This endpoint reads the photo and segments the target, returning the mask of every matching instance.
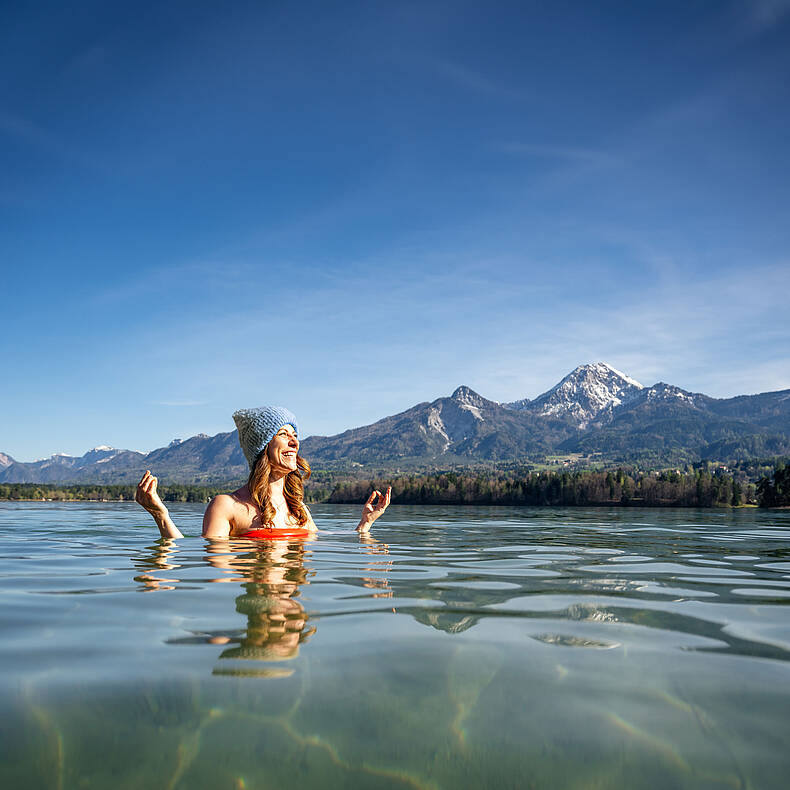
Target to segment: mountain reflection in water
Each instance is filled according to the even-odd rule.
[[[0,779],[4,787],[341,787],[577,787],[784,788],[788,767],[786,727],[790,684],[790,515],[786,512],[392,507],[373,537],[361,541],[349,528],[355,509],[317,505],[313,511],[322,534],[312,542],[204,541],[198,537],[156,542],[133,506],[36,503],[0,507],[0,623]],[[198,535],[202,509],[185,505],[172,509],[185,532]]]

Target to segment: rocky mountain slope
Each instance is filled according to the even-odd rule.
[[[361,428],[354,429],[332,437],[312,436],[303,441],[304,456],[322,461],[352,461],[367,463],[390,459],[431,458],[445,457],[449,460],[502,460],[529,454],[546,453],[558,442],[573,434],[573,427],[564,420],[542,419],[528,412],[519,412],[487,399],[465,386],[461,386],[449,397],[439,398],[430,403],[422,403],[406,411]]]
[[[648,388],[603,362],[578,367],[540,397],[502,404],[489,400],[463,385],[450,396],[425,402],[374,423],[333,436],[311,436],[302,441],[302,453],[315,467],[351,464],[400,467],[409,464],[442,465],[538,459],[554,453],[599,454],[612,461],[647,461],[658,464],[707,459],[724,461],[790,453],[790,390],[720,400],[661,382]],[[248,471],[235,431],[211,436],[201,434],[145,454],[101,446],[78,458],[62,455],[24,464],[0,452],[0,482],[106,483],[135,481],[147,467],[154,470],[164,481],[212,483],[243,479]]]
[[[590,422],[610,413],[616,407],[630,402],[643,388],[640,383],[603,362],[579,366],[549,390],[531,401],[525,399],[504,405],[515,410],[527,411],[541,417],[568,417],[580,428],[586,427]]]

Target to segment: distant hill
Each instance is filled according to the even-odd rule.
[[[382,467],[411,465],[440,466],[511,461],[541,460],[548,454],[578,453],[618,462],[644,462],[670,464],[703,460],[729,461],[790,454],[790,390],[718,399],[660,382],[648,388],[603,362],[578,367],[545,393],[532,400],[525,398],[508,404],[489,400],[463,385],[451,395],[415,405],[408,410],[334,436],[311,436],[303,440],[301,453],[315,466],[360,465]],[[145,469],[152,469],[164,482],[221,483],[246,478],[247,468],[235,431],[211,436],[200,434],[145,454],[100,445],[79,458],[59,454],[34,463],[21,463],[0,452],[0,482],[63,483],[133,483]]]
[[[152,469],[165,482],[200,483],[217,483],[246,478],[248,469],[235,431],[210,437],[202,433],[185,441],[175,440],[167,447],[157,449],[148,454],[105,447],[93,449],[80,458],[59,454],[46,459],[30,463],[13,462],[4,468],[0,467],[0,482],[63,483],[91,483],[104,484],[137,482],[146,469]]]

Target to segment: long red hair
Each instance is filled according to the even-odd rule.
[[[263,525],[267,526],[273,523],[276,512],[270,501],[269,492],[271,469],[266,447],[259,456],[248,478],[248,486],[252,497],[260,511]],[[308,513],[303,503],[304,495],[304,489],[303,482],[310,478],[311,470],[307,461],[297,454],[297,470],[288,473],[285,478],[284,485],[284,495],[290,514],[301,527],[308,523]]]

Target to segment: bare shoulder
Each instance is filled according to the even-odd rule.
[[[212,498],[207,508],[207,512],[211,510],[218,513],[231,512],[237,507],[239,503],[233,494],[219,494]]]
[[[239,504],[232,494],[219,494],[212,499],[207,508],[204,516],[202,533],[204,537],[228,537],[230,533],[234,519],[234,515]]]

